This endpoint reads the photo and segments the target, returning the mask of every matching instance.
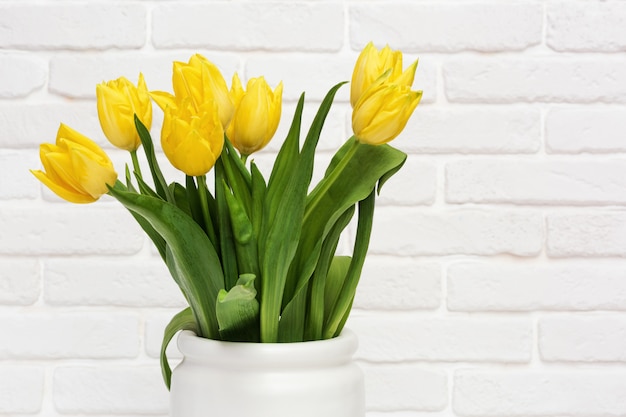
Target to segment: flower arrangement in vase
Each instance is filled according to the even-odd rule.
[[[275,133],[281,117],[283,83],[272,89],[262,77],[249,79],[245,89],[236,73],[229,88],[218,68],[200,54],[173,65],[173,93],[149,91],[141,74],[136,86],[123,77],[96,86],[98,115],[104,134],[112,144],[131,153],[132,165],[126,166],[124,180],[120,180],[107,154],[90,139],[62,123],[55,144],[41,144],[40,155],[44,169],[31,172],[61,198],[76,203],[92,203],[107,193],[126,207],[154,244],[190,306],[174,316],[165,331],[160,360],[165,383],[169,388],[172,374],[165,354],[167,345],[179,330],[191,330],[200,338],[231,342],[259,342],[263,344],[325,340],[339,336],[349,315],[369,243],[376,195],[386,181],[402,167],[407,155],[387,144],[403,130],[423,93],[411,90],[418,61],[403,69],[402,53],[386,47],[379,51],[371,42],[361,51],[352,76],[350,95],[353,136],[335,153],[321,181],[311,186],[316,148],[326,118],[341,83],[330,88],[305,136],[300,133],[305,94],[300,97],[287,135],[277,155],[270,175],[266,179],[250,156],[265,147]],[[170,163],[185,174],[185,183],[168,182],[160,169],[151,135],[152,100],[164,111],[160,145]],[[356,215],[357,229],[352,256],[335,255],[340,236]],[[137,151],[142,146],[150,169],[149,178],[141,171]],[[212,189],[207,183],[207,174],[213,171]]]

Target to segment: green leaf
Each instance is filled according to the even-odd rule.
[[[220,333],[222,340],[233,341],[258,342],[260,340],[259,335],[259,304],[256,298],[257,293],[254,286],[255,274],[242,274],[235,285],[228,291],[222,289],[218,295],[216,306],[216,310]]]
[[[324,322],[329,322],[333,307],[337,304],[337,300],[339,299],[351,261],[351,256],[335,256],[332,261],[327,277],[324,295]]]
[[[166,350],[172,339],[179,330],[190,330],[198,334],[198,327],[190,307],[188,307],[174,316],[165,329],[160,352],[160,361],[162,374],[166,387],[170,390],[171,380],[171,368],[167,359]]]
[[[141,176],[136,173],[135,174],[135,175],[138,185],[141,194],[148,195],[153,197],[160,198],[160,197],[156,192],[152,190],[148,184],[143,180]]]
[[[135,114],[134,119],[136,128],[145,152],[146,156],[152,175],[157,194],[163,199],[171,202],[171,196],[168,189],[167,183],[164,178],[157,161],[153,143],[151,136],[148,130]]]
[[[312,176],[316,149],[322,129],[333,102],[335,96],[339,88],[345,84],[345,82],[341,82],[332,87],[327,94],[321,104],[312,123],[304,143],[300,157],[297,166],[297,172],[303,176],[303,184],[306,184],[307,192]],[[298,287],[298,283],[303,283],[304,281],[298,266],[302,257],[299,247],[295,257],[296,268],[290,266],[290,271],[285,283],[285,294],[283,298],[283,305],[287,305],[294,296]],[[306,211],[304,216],[300,221],[302,224],[306,218]],[[305,233],[300,224],[301,233]],[[304,279],[308,280],[310,274]]]
[[[187,191],[181,184],[174,182],[169,185],[170,192],[173,197],[173,202],[175,205],[189,216],[192,217],[191,209],[189,203]]]
[[[226,148],[229,159],[232,165],[238,173],[238,174],[244,181],[248,187],[251,187],[251,175],[245,166],[244,162],[241,159],[229,139],[225,137],[224,145]]]
[[[126,164],[125,167],[125,171],[126,185],[127,189],[133,192],[136,192],[136,189],[134,187],[132,183],[132,178],[128,164]]]
[[[297,257],[297,275],[301,281],[309,278],[315,269],[324,239],[337,220],[348,208],[365,199],[375,188],[378,181],[382,178],[388,178],[390,173],[397,172],[406,160],[406,154],[388,145],[374,146],[360,143],[351,138],[337,153],[324,177],[309,195],[304,217],[302,235]]]
[[[203,223],[198,223],[206,233],[214,247],[218,250],[221,246],[215,231],[213,217],[217,217],[219,215],[214,211],[212,212],[210,208],[210,203],[213,199],[208,189],[206,182],[206,175],[196,176],[196,178],[198,185],[197,192],[198,190],[198,197],[202,214]]]
[[[277,156],[268,182],[266,199],[267,203],[266,216],[270,216],[265,223],[273,222],[277,206],[284,190],[297,166],[299,158],[299,143],[301,124],[301,119],[304,103],[304,94],[302,94],[299,99],[289,132]]]
[[[166,253],[166,263],[174,278],[186,297],[195,316],[200,331],[199,336],[215,339],[219,338],[217,322],[214,305],[218,292],[224,288],[224,278],[220,261],[213,246],[203,230],[186,214],[174,205],[156,198],[123,191],[116,188],[110,188],[110,193],[127,208],[145,219],[162,237],[167,242]]]
[[[296,252],[300,238],[307,191],[312,175],[315,151],[323,125],[337,90],[344,83],[340,83],[331,89],[321,104],[301,151],[298,155],[298,134],[302,107],[301,98],[289,134],[277,158],[268,188],[266,209],[269,213],[266,224],[262,231],[261,241],[266,242],[260,248],[259,253],[261,261],[262,285],[261,316],[261,342],[276,342],[279,338],[279,323],[284,292],[290,265]],[[293,340],[292,335],[283,335],[281,339]],[[289,154],[292,159],[286,159]]]
[[[305,170],[309,175],[308,181],[310,182],[313,170],[314,158],[317,145],[327,116],[333,103],[336,94],[340,87],[341,87],[348,82],[340,82],[331,88],[324,98],[312,123],[304,143],[302,150],[303,159],[302,161],[305,165]]]
[[[233,192],[242,203],[249,217],[252,209],[251,182],[251,175],[239,157],[236,151],[232,146],[227,138],[225,138],[225,150],[221,153],[221,158],[224,168],[226,182]]]
[[[353,256],[348,270],[339,296],[333,306],[324,330],[324,339],[331,338],[340,334],[342,327],[346,320],[353,302],[357,287],[369,244],[371,234],[375,203],[375,190],[372,190],[369,196],[359,203],[359,216]]]
[[[297,219],[290,218],[288,223],[280,216],[285,212],[290,213],[287,204],[294,201],[293,195],[285,198],[285,192],[290,182],[294,180],[294,172],[299,160],[299,141],[301,118],[304,102],[303,94],[298,103],[289,132],[278,154],[266,189],[264,193],[266,198],[262,209],[263,214],[258,241],[259,260],[262,278],[260,288],[260,325],[262,342],[276,342],[278,338],[278,327],[285,277],[292,256],[293,236],[289,242],[285,241],[284,235],[298,231],[300,227]],[[283,234],[279,227],[274,223],[283,223]],[[291,186],[292,194],[295,187]],[[292,217],[295,212],[291,211]],[[271,277],[271,280],[264,277]]]
[[[191,213],[191,215],[194,220],[201,228],[205,229],[204,221],[201,206],[199,194],[195,181],[193,176],[186,175],[185,180],[185,190],[187,194],[187,199]]]
[[[224,192],[230,216],[232,231],[234,238],[234,244],[238,269],[243,274],[252,274],[256,277],[259,271],[257,245],[257,240],[254,234],[252,223],[247,214],[243,203],[239,201],[237,197],[233,195],[225,182],[223,184]]]
[[[283,311],[279,325],[279,329],[278,342],[285,343],[300,342],[305,340],[305,336],[304,332],[306,315],[307,295],[306,289],[295,296],[289,303]]]
[[[215,190],[217,210],[217,219],[219,240],[220,254],[224,275],[225,288],[229,289],[235,285],[239,276],[237,264],[236,252],[228,205],[223,185],[225,178],[222,156],[217,161],[215,167]]]
[[[329,271],[331,267],[341,234],[350,222],[355,210],[352,205],[337,221],[326,238],[323,244],[319,259],[311,280],[310,302],[309,302],[306,326],[307,332],[307,340],[317,340],[322,339],[324,319],[325,293],[327,284]],[[332,279],[335,277],[330,277],[331,282],[328,285],[332,288],[333,284]]]
[[[165,260],[166,243],[159,233],[154,229],[150,223],[141,216],[131,210],[129,210],[130,213],[144,231],[152,241],[157,249],[162,259]],[[119,181],[117,181],[114,187],[123,191],[127,191],[127,188]],[[136,193],[135,189],[131,189],[131,192]]]
[[[253,160],[251,163],[252,189],[252,208],[251,219],[253,227],[253,232],[256,237],[260,236],[261,230],[261,226],[263,219],[263,209],[266,193],[266,184],[262,174],[254,162]]]
[[[339,324],[338,329],[335,333],[333,337],[336,337],[340,335],[349,317],[350,312],[352,308],[354,299],[354,294]]]

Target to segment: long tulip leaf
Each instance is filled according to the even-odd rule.
[[[131,211],[130,212],[131,214],[140,226],[152,241],[160,255],[163,260],[165,260],[166,243],[162,236],[152,227],[152,225],[141,216]]]
[[[321,103],[312,123],[302,148],[303,161],[305,164],[305,171],[312,176],[312,173],[316,148],[327,116],[333,103],[336,94],[339,89],[348,82],[340,82],[331,88]],[[310,182],[311,178],[309,176],[308,181]]]
[[[324,338],[330,338],[338,335],[341,331],[345,318],[349,312],[354,298],[369,244],[371,233],[373,220],[375,201],[375,190],[372,190],[369,196],[359,203],[359,209],[357,231],[355,240],[353,256],[342,287],[341,291],[337,300],[333,306],[324,331]]]
[[[196,177],[198,184],[198,195],[202,214],[204,230],[215,248],[220,248],[218,238],[214,227],[214,223],[211,218],[215,216],[215,212],[211,212],[209,206],[210,194],[206,182],[206,178],[205,174],[200,176]]]
[[[404,163],[406,159],[406,154],[388,145],[382,145],[376,146],[358,143],[352,138],[339,150],[324,178],[309,195],[304,220],[302,237],[298,251],[298,274],[301,280],[306,280],[313,272],[317,263],[323,241],[333,225],[346,209],[365,199],[375,187],[380,179],[398,170]]]
[[[327,275],[326,284],[324,295],[324,307],[323,311],[324,315],[324,323],[328,322],[334,306],[336,305],[346,278],[348,270],[350,266],[352,258],[349,256],[335,256],[332,261]]]
[[[171,201],[171,196],[168,189],[167,184],[157,161],[153,143],[150,133],[137,116],[136,114],[134,118],[136,129],[140,138],[153,178],[154,183],[157,194],[162,198],[168,201]]]
[[[217,210],[217,218],[220,254],[224,275],[225,288],[229,289],[236,285],[239,276],[236,257],[236,252],[229,211],[223,186],[225,179],[224,168],[221,156],[217,161],[215,167],[215,194]]]
[[[226,149],[222,151],[221,158],[224,168],[224,174],[226,182],[243,205],[249,217],[251,214],[252,207],[251,184],[251,174],[249,173],[234,149],[226,138],[225,145]]]
[[[173,198],[173,203],[175,205],[189,216],[192,217],[192,214],[187,191],[182,185],[176,182],[174,182],[169,185],[170,192]]]
[[[230,141],[227,137],[225,137],[224,146],[225,146],[229,156],[229,158],[241,177],[247,183],[248,187],[251,187],[251,175],[245,166],[244,162],[237,156],[237,152]]]
[[[287,136],[278,154],[266,188],[258,241],[258,248],[261,278],[260,288],[260,326],[262,342],[276,342],[278,338],[278,326],[286,269],[290,263],[293,254],[287,252],[289,248],[285,239],[285,235],[301,228],[296,218],[287,223],[280,216],[279,207],[295,200],[285,199],[285,193],[290,181],[294,181],[294,171],[298,165],[299,155],[299,142],[301,119],[305,95],[301,95]],[[283,223],[283,229],[274,226],[275,220]],[[283,212],[295,214],[284,207]],[[280,277],[280,281],[276,283],[276,277]]]
[[[192,217],[197,224],[202,228],[205,229],[204,219],[203,217],[200,200],[199,193],[193,176],[186,175],[185,182],[185,187],[187,195],[187,199],[190,209]]]
[[[274,342],[278,340],[280,313],[283,302],[283,297],[290,266],[297,249],[301,234],[302,222],[306,200],[306,194],[311,180],[314,161],[315,151],[323,124],[332,104],[336,92],[344,83],[340,83],[331,89],[320,106],[298,158],[294,160],[296,164],[291,172],[286,173],[288,181],[276,202],[276,206],[272,206],[271,193],[279,192],[274,189],[268,190],[268,195],[270,214],[263,252],[259,252],[262,260],[261,272],[263,276],[262,287],[263,298],[261,304],[261,341],[266,342]],[[298,138],[291,135],[291,128],[286,143],[290,141],[291,148],[298,142]],[[282,157],[280,153],[271,176],[280,171],[282,167],[278,161]],[[285,335],[280,338],[292,339],[292,335]],[[299,125],[298,121],[294,120],[292,127]],[[298,110],[294,117],[299,118]],[[294,161],[287,161],[290,166]],[[270,188],[276,183],[270,183]]]
[[[262,260],[261,271],[263,278],[262,282],[261,323],[261,342],[278,342],[278,331],[284,287],[289,267],[296,251],[300,235],[300,230],[306,195],[306,185],[304,177],[295,173],[284,191],[284,197],[278,206],[274,221],[270,226],[259,254]]]
[[[303,176],[302,180],[308,189],[312,176],[316,149],[322,129],[337,92],[346,82],[341,82],[332,87],[326,95],[321,104],[308,131],[300,156],[297,167],[298,173]],[[292,268],[288,278],[285,283],[285,295],[283,301],[283,305],[287,305],[289,301],[293,298],[296,292],[297,285],[300,280],[299,268]],[[302,254],[296,256],[296,263],[299,264]],[[305,213],[303,219],[307,218]]]
[[[128,210],[129,212],[152,241],[157,249],[162,259],[165,260],[166,243],[162,236],[153,228],[151,224],[140,215],[131,210]],[[124,191],[129,191],[120,181],[117,181],[114,188]],[[135,193],[137,192],[130,188],[131,192]]]
[[[260,236],[261,226],[263,219],[263,206],[265,199],[267,186],[262,174],[254,162],[252,160],[251,165],[252,191],[252,208],[251,219],[253,227],[254,236]]]
[[[300,281],[292,262],[287,271],[287,275],[284,282],[283,295],[283,312],[281,317],[279,341],[290,341],[303,340],[308,298],[306,291],[308,287],[304,281]],[[307,134],[300,156],[297,168],[303,185],[307,191],[312,177],[316,148],[326,119],[338,90],[346,82],[341,82],[331,88],[321,103]],[[298,282],[303,282],[301,294],[296,291],[295,287]],[[295,263],[298,264],[298,250],[296,246]],[[301,235],[302,222],[299,226]],[[300,246],[299,241],[295,244]]]
[[[183,330],[189,330],[194,331],[197,335],[198,331],[198,327],[190,307],[188,307],[177,314],[173,317],[165,329],[160,352],[160,360],[162,375],[166,386],[169,390],[171,383],[171,376],[172,372],[167,358],[166,351],[169,344],[178,331]]]
[[[302,94],[299,99],[289,131],[286,138],[281,147],[275,161],[267,186],[267,195],[266,199],[267,203],[266,215],[270,216],[266,222],[272,222],[276,211],[275,208],[281,196],[283,191],[297,166],[299,157],[299,142],[301,126],[301,120],[304,103],[304,94]]]
[[[344,314],[344,315],[340,321],[337,329],[333,337],[336,337],[340,335],[349,317],[350,312],[352,308],[354,300],[354,293],[350,302]]]
[[[253,226],[243,205],[231,191],[225,183],[223,183],[224,193],[228,207],[228,209],[231,219],[232,232],[234,237],[237,264],[240,274],[253,274],[256,278],[259,270],[258,263],[257,240],[253,230]]]
[[[133,192],[136,192],[136,190],[132,183],[132,177],[128,164],[126,164],[125,167],[125,171],[126,185],[127,189]]]
[[[307,340],[318,340],[322,338],[324,319],[325,294],[328,278],[329,270],[331,267],[341,234],[351,221],[355,210],[353,205],[339,218],[324,241],[318,262],[311,280],[309,302],[306,327]]]
[[[202,229],[186,214],[174,205],[165,201],[151,197],[127,192],[112,188],[109,192],[128,209],[143,217],[162,237],[167,242],[166,253],[166,262],[169,269],[188,301],[197,320],[201,336],[211,338],[219,338],[217,323],[215,314],[214,303],[207,303],[207,300],[216,300],[218,292],[224,288],[224,277],[219,258],[212,244]]]
[[[295,294],[285,307],[280,321],[285,321],[290,323],[297,321],[291,319],[290,315],[306,317],[306,321],[300,326],[304,328],[304,340],[318,340],[322,338],[323,326],[325,318],[324,314],[325,298],[326,277],[328,273],[342,232],[348,225],[354,213],[354,207],[350,207],[338,220],[333,227],[323,243],[321,253],[314,273],[310,280],[304,279],[300,281]],[[308,302],[303,302],[303,293],[308,293]],[[341,290],[340,286],[337,290]]]
[[[259,303],[256,297],[257,293],[254,285],[255,275],[251,274],[242,274],[235,285],[228,291],[222,289],[218,295],[216,306],[216,311],[219,329],[222,340],[233,341],[258,342],[260,338],[259,331]]]
[[[151,196],[156,198],[160,198],[160,197],[143,179],[139,174],[135,172],[135,176],[138,186],[140,193],[146,195]]]
[[[304,341],[305,336],[304,332],[306,316],[307,295],[307,291],[303,291],[294,297],[284,310],[279,323],[279,331],[278,342],[284,343],[299,342]]]

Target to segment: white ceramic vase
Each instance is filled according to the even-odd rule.
[[[170,394],[170,417],[361,417],[365,417],[364,375],[352,358],[358,346],[357,336],[346,328],[339,337],[328,340],[294,343],[245,343],[216,341],[197,337],[192,331],[182,331],[178,338],[178,346],[184,357],[183,361],[173,370]]]

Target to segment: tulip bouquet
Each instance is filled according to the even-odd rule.
[[[75,203],[90,203],[107,193],[126,207],[154,244],[190,306],[174,316],[165,331],[161,355],[162,372],[168,387],[171,373],[164,351],[177,330],[191,329],[200,337],[221,340],[255,342],[293,342],[333,338],[340,333],[349,315],[369,243],[375,196],[385,182],[404,165],[406,154],[386,144],[401,132],[421,98],[421,91],[411,91],[417,62],[403,70],[402,53],[386,47],[380,51],[370,43],[360,54],[353,72],[350,94],[353,134],[336,153],[318,184],[310,186],[316,149],[323,125],[341,83],[333,87],[325,97],[302,143],[300,139],[304,94],[300,97],[290,128],[267,180],[249,156],[265,147],[275,133],[281,116],[282,83],[272,90],[263,77],[249,79],[245,90],[236,73],[229,88],[217,67],[200,55],[195,55],[186,63],[173,63],[173,93],[149,91],[141,74],[137,86],[123,77],[96,86],[98,117],[106,137],[113,145],[131,152],[132,168],[126,167],[124,181],[120,181],[107,154],[88,138],[62,123],[55,144],[41,144],[40,155],[44,169],[31,172],[60,197]],[[158,164],[151,134],[152,100],[164,111],[160,145],[170,163],[185,174],[184,184],[166,181]],[[356,213],[357,229],[352,256],[336,256],[339,238]],[[136,150],[142,145],[150,172],[148,179],[141,171]],[[212,170],[214,181],[209,188],[206,175]]]

